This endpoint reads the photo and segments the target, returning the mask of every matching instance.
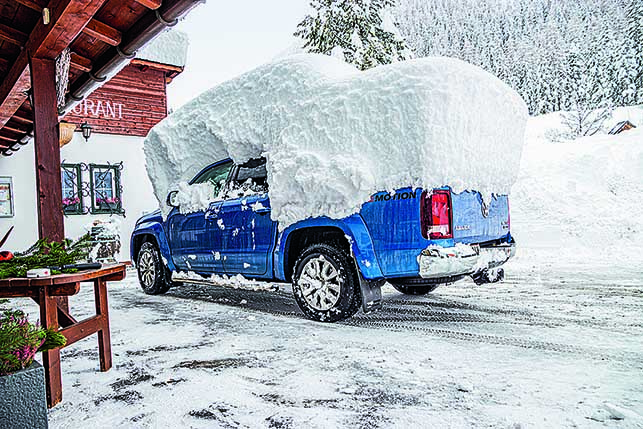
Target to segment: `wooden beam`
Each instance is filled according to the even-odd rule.
[[[15,0],[16,2],[34,10],[40,12],[42,12],[42,10],[47,4],[46,0]]]
[[[148,8],[153,10],[157,9],[161,6],[162,2],[162,0],[134,0],[138,3]]]
[[[15,139],[1,135],[0,136],[0,140],[8,142],[14,142],[15,144],[16,140]]]
[[[92,64],[91,60],[80,55],[72,51],[71,56],[71,67],[84,72],[89,72],[92,68]]]
[[[21,47],[24,46],[28,38],[28,35],[20,31],[6,25],[0,23],[0,39],[13,44]]]
[[[62,204],[62,188],[61,179],[57,103],[55,80],[55,60],[51,59],[31,58],[30,67],[32,71],[32,84],[34,111],[35,152],[36,174],[39,237],[61,242],[64,238],[64,220]]]
[[[9,119],[17,110],[27,97],[26,92],[29,88],[29,72],[28,68],[29,58],[36,58],[55,59],[78,35],[107,0],[50,0],[48,6],[52,20],[47,26],[40,19],[29,36],[25,46],[0,85],[0,127],[4,126]]]
[[[52,22],[45,26],[40,20],[30,36],[29,44],[27,48],[31,57],[54,59],[67,47],[73,42],[80,33],[93,18],[94,15],[102,6],[107,0],[51,0],[48,5]]]
[[[28,91],[31,85],[31,78],[29,69],[26,67],[22,68],[13,66],[0,85],[0,129],[4,126],[15,112],[21,107],[27,97]],[[26,61],[26,53],[23,51],[19,56],[17,61]]]
[[[121,33],[112,27],[93,18],[83,30],[83,33],[100,40],[113,46],[119,45],[121,40]],[[40,13],[42,12],[43,8],[47,7],[47,3],[46,0],[15,0],[19,3]]]
[[[92,19],[83,30],[83,34],[84,33],[91,37],[95,38],[104,42],[112,46],[118,46],[121,42],[121,32],[114,28],[108,25],[94,19]]]

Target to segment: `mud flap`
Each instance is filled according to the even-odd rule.
[[[381,286],[385,283],[385,279],[375,280],[368,280],[364,278],[358,268],[357,270],[359,278],[360,286],[362,297],[362,308],[365,314],[380,309],[382,305],[382,299]]]

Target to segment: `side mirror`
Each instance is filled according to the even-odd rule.
[[[179,206],[177,199],[178,192],[179,191],[175,190],[170,192],[169,193],[166,199],[166,204],[171,207],[178,208]]]

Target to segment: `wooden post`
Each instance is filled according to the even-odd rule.
[[[34,114],[35,153],[39,237],[55,241],[64,241],[64,218],[62,204],[62,192],[61,169],[56,88],[55,81],[55,60],[38,58],[30,58],[31,73],[32,107]],[[67,297],[57,297],[59,307],[68,312],[69,306]]]
[[[61,242],[64,238],[64,221],[62,205],[62,189],[61,178],[57,104],[55,81],[55,60],[31,58],[30,63],[31,69],[32,99],[34,119],[36,178],[38,198],[39,232],[39,237]]]

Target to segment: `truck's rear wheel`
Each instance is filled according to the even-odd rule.
[[[137,269],[140,286],[146,294],[155,295],[166,293],[170,288],[173,285],[168,277],[169,272],[162,262],[159,251],[155,244],[149,241],[142,244],[141,248],[138,254],[137,263]]]
[[[305,249],[295,264],[293,276],[293,290],[296,302],[306,317],[316,321],[333,322],[345,319],[355,314],[361,304],[361,296],[359,292],[359,283],[355,266],[348,255],[337,247],[326,244],[314,244]]]

